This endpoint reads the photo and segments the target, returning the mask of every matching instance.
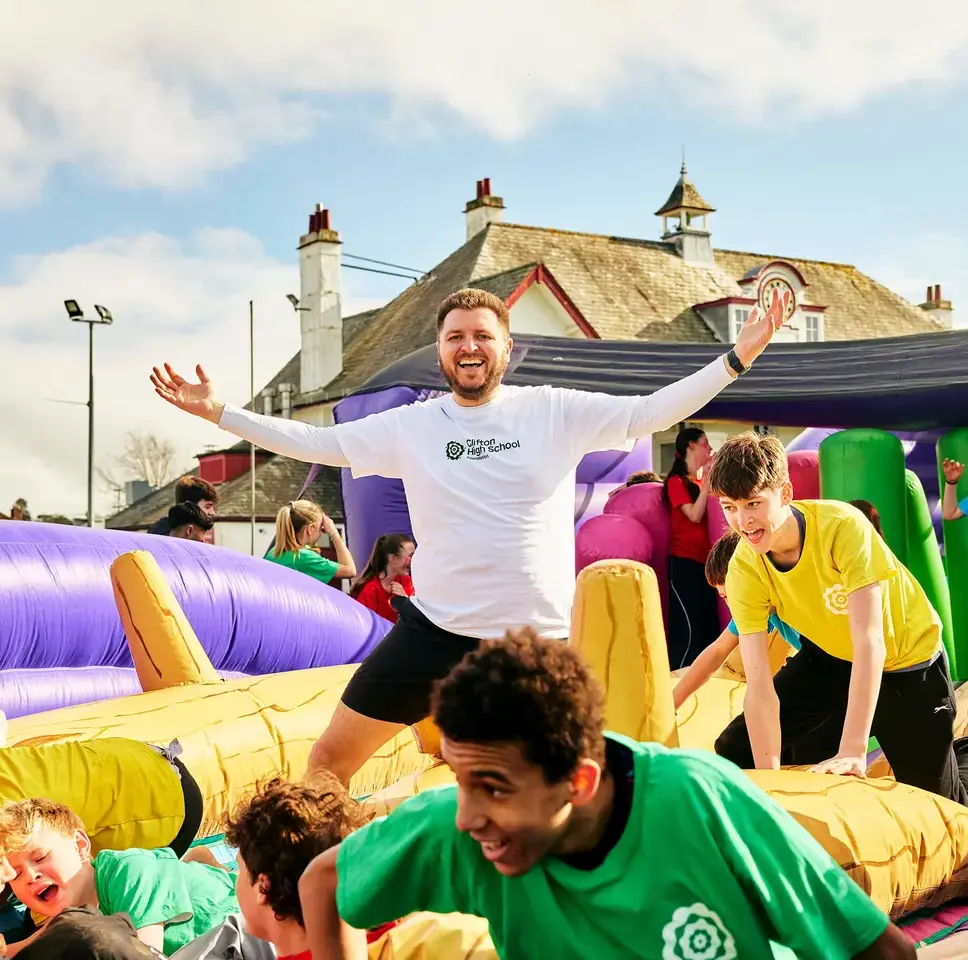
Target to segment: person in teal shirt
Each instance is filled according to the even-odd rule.
[[[487,919],[497,953],[504,960],[531,958],[634,960],[759,960],[792,951],[799,960],[915,960],[914,946],[807,832],[733,765],[710,753],[666,748],[604,733],[604,695],[577,649],[526,629],[480,644],[436,687],[433,716],[442,734],[441,751],[458,783],[411,797],[384,818],[372,822],[313,860],[298,884],[313,960],[342,960],[339,919],[354,928],[369,928],[416,911],[472,913]]]
[[[142,942],[170,956],[181,947],[223,922],[230,914],[239,912],[234,876],[225,869],[200,862],[180,860],[170,848],[150,849],[102,850],[92,857],[91,842],[78,815],[65,805],[40,797],[5,804],[0,810],[0,845],[10,889],[26,907],[40,917],[55,917],[71,907],[90,905],[106,915],[127,914]],[[6,956],[12,956],[35,940],[38,935],[7,946]]]
[[[688,668],[683,671],[673,693],[674,706],[677,710],[715,673],[727,663],[727,658],[739,647],[739,633],[734,621],[730,620],[726,628],[714,642],[705,648]],[[740,541],[739,534],[729,529],[711,548],[705,563],[705,575],[708,582],[727,603],[725,584],[729,563]],[[782,661],[792,652],[799,651],[801,646],[801,634],[780,618],[775,609],[771,609],[768,619],[768,633],[771,639],[770,652],[771,667],[777,669]],[[773,637],[779,637],[782,643],[774,650]]]
[[[277,513],[275,543],[266,555],[266,559],[308,575],[326,584],[337,578],[351,579],[356,576],[356,567],[352,556],[331,518],[316,504],[308,500],[297,500],[282,507]],[[327,533],[338,557],[335,562],[311,549],[323,532]]]

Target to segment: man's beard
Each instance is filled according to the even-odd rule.
[[[441,372],[452,392],[463,399],[474,401],[484,399],[494,392],[500,384],[508,365],[508,357],[503,357],[492,365],[480,385],[473,387],[467,387],[460,384],[458,380],[459,373],[456,362],[454,366],[454,373],[450,373],[444,366],[438,353],[438,365]]]

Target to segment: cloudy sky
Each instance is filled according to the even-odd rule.
[[[183,464],[221,436],[157,401],[146,378],[153,362],[204,363],[228,400],[245,401],[248,384],[248,300],[255,300],[257,381],[265,381],[298,348],[298,323],[284,295],[298,290],[295,244],[316,201],[330,206],[346,252],[428,268],[463,241],[462,209],[478,178],[490,175],[512,221],[652,238],[660,225],[652,215],[674,184],[684,143],[693,180],[718,211],[711,222],[716,246],[854,263],[918,303],[927,283],[939,283],[968,320],[968,117],[968,21],[958,0],[844,0],[659,3],[654,0],[539,0],[468,5],[442,0],[341,4],[320,0],[276,0],[271,4],[186,0],[150,5],[113,0],[49,0],[0,10],[0,511],[22,495],[35,511],[83,515],[86,501],[86,410],[57,400],[86,400],[86,327],[68,322],[62,300],[107,304],[117,320],[96,335],[98,461],[107,464],[130,429],[171,439]],[[346,310],[383,302],[407,282],[345,271]]]

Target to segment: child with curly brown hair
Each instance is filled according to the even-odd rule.
[[[288,783],[278,778],[260,786],[254,796],[241,804],[226,818],[225,837],[228,843],[238,849],[236,891],[247,932],[273,944],[280,960],[311,960],[310,945],[304,925],[298,887],[299,878],[316,856],[335,846],[369,819],[369,813],[351,798],[340,782],[328,772],[320,772],[308,783]],[[343,925],[340,934],[343,957],[366,957],[366,934]]]

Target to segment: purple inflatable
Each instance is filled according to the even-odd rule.
[[[0,707],[9,717],[135,692],[132,665],[112,590],[109,568],[116,555],[132,550],[147,550],[154,555],[216,669],[225,674],[257,675],[310,667],[359,662],[387,632],[390,624],[341,592],[277,564],[213,546],[158,536],[39,523],[0,522]]]

